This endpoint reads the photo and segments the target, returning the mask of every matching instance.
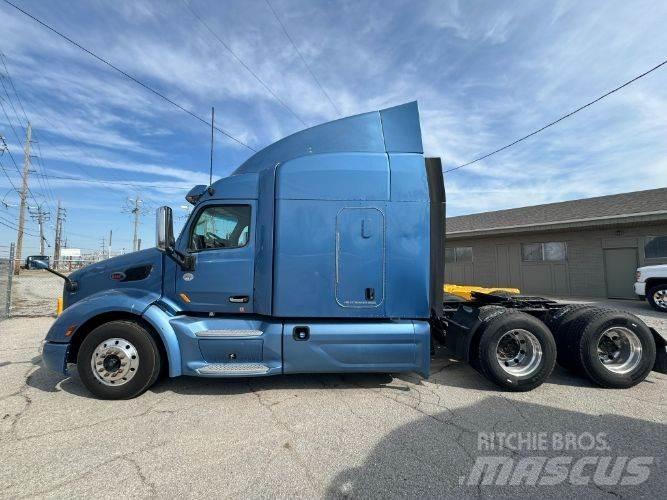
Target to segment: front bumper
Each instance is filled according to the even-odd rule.
[[[634,286],[634,290],[636,295],[644,297],[646,295],[645,292],[645,282],[635,282]]]
[[[42,347],[42,361],[44,366],[48,369],[66,375],[68,374],[67,367],[67,358],[70,345],[69,343],[57,343],[45,341]]]

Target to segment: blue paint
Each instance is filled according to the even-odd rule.
[[[134,288],[124,288],[99,291],[87,297],[81,298],[72,305],[66,308],[53,324],[46,335],[46,340],[54,342],[68,342],[73,335],[65,336],[68,327],[74,326],[73,334],[77,332],[79,328],[89,320],[102,314],[113,312],[127,313],[138,317],[142,315],[146,309],[160,298],[160,293]]]
[[[188,194],[195,206],[176,244],[177,251],[195,256],[194,269],[185,269],[155,248],[110,259],[71,274],[79,286],[78,292],[65,294],[66,309],[48,332],[45,359],[49,367],[64,370],[69,339],[64,332],[74,324],[77,328],[101,314],[116,312],[139,316],[154,329],[165,348],[170,376],[246,376],[229,372],[222,374],[207,369],[211,364],[260,363],[265,369],[260,375],[305,372],[386,372],[415,371],[428,377],[430,348],[429,305],[430,255],[429,227],[430,203],[416,102],[394,108],[353,116],[307,129],[274,143],[247,160],[231,176],[217,181],[208,189],[197,186]],[[237,248],[227,243],[216,248],[191,242],[191,231],[203,209],[222,205],[244,205],[251,210],[246,242]],[[151,272],[141,279],[122,283],[111,278],[113,272],[123,272],[138,266],[149,266]],[[295,338],[295,327],[307,330],[307,339]]]
[[[418,351],[413,321],[391,321],[354,323],[328,322],[320,321],[304,323],[286,323],[284,327],[284,373],[323,373],[346,372],[393,372],[416,371],[428,377],[428,364],[419,358],[423,353]],[[310,338],[306,341],[294,340],[293,335],[294,327],[308,326],[310,330]]]
[[[331,154],[310,155],[291,160],[279,166],[278,173],[276,198],[296,200],[339,200],[343,201],[362,200],[374,200],[383,201],[389,199],[390,172],[386,154],[337,153]]]
[[[57,343],[47,341],[43,344],[41,358],[42,356],[42,362],[46,368],[64,375],[68,375],[67,364],[67,357],[70,344],[68,343]]]
[[[383,129],[385,148],[387,152],[400,152],[423,153],[422,141],[417,102],[413,102],[380,111],[381,120]]]

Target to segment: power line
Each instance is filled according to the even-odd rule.
[[[13,79],[7,67],[6,61],[6,57],[0,50],[0,62],[2,62],[6,78],[11,86],[25,120],[26,126],[30,121],[25,110],[22,100],[14,84]],[[37,157],[38,162],[43,172],[46,173],[46,168],[44,164],[43,156],[39,139],[35,133],[35,138],[39,154]],[[49,197],[50,196],[52,201],[55,203],[55,197],[52,189],[48,182],[47,178],[42,186]],[[5,91],[9,97],[9,93]],[[15,112],[18,119],[18,114]],[[52,207],[48,206],[52,209]],[[20,117],[19,122],[20,124]]]
[[[7,219],[3,218],[0,218],[0,224],[8,228],[13,230],[17,230],[19,228],[18,227],[9,224],[14,224],[12,222]],[[32,233],[29,232],[24,230],[23,233],[26,235],[33,237],[39,237],[39,235]],[[4,223],[3,221],[7,222],[8,224]]]
[[[6,169],[2,163],[0,163],[0,167],[7,178],[10,184],[14,190],[18,193],[18,189],[14,183],[13,182]],[[0,135],[0,158],[4,155],[5,151],[8,151],[8,146],[7,146],[3,136]]]
[[[11,159],[15,169],[19,175],[22,180],[24,176],[19,168],[17,163],[3,136],[0,134],[0,142],[4,146],[4,151],[8,152]],[[32,197],[35,204],[39,204],[36,198],[31,189],[27,187],[28,194]]]
[[[504,146],[471,161],[444,171],[446,173],[454,171],[476,163],[511,147],[572,116],[577,113],[594,104],[653,72],[667,64],[667,60],[665,60],[650,69],[591,101],[566,114],[555,120],[532,132]]]
[[[13,123],[7,111],[2,103],[5,99],[0,98],[0,107],[2,110],[12,131],[13,131],[14,136],[19,144],[23,141],[22,140],[19,135],[15,128]],[[23,133],[25,134],[25,130],[19,122],[20,128],[22,128]],[[2,79],[0,79],[0,84],[2,81]],[[10,100],[8,102],[11,104]]]
[[[296,52],[315,82],[332,106],[338,115],[341,115],[340,111],[324,88],[317,77],[314,73],[297,47],[295,43],[291,37],[271,4],[269,0],[265,0],[270,10],[282,29],[285,35],[290,42]]]
[[[116,66],[107,60],[99,56],[72,39],[8,0],[2,0],[7,4],[33,20],[78,48],[124,76],[177,108],[210,127],[210,123],[195,113],[179,104],[155,89],[139,80],[125,71]],[[242,141],[219,127],[213,127],[219,132],[239,144],[254,152],[258,151]]]
[[[70,126],[65,122],[61,122],[59,127],[44,115],[40,118],[47,123],[51,127],[51,131],[57,131],[57,133],[66,137],[73,143],[71,147],[80,152],[82,157],[87,157],[104,162],[105,160],[97,155],[89,151],[85,152],[78,146],[76,145],[77,139],[73,138],[77,135]],[[48,106],[46,102],[35,94],[32,99],[46,107]],[[75,167],[85,175],[89,175],[89,172],[83,169],[80,165],[75,162],[71,162]],[[68,130],[72,134],[72,138],[67,136],[62,131],[61,126]],[[126,183],[136,189],[140,189],[136,184]],[[46,177],[55,178],[51,174]],[[38,148],[41,150],[39,143],[37,143]],[[90,179],[95,179],[94,177],[90,177]]]
[[[6,76],[15,94],[24,117],[27,123],[30,122],[20,97],[9,72],[5,60],[6,56],[0,51],[0,60],[4,68]],[[47,195],[48,193],[55,204],[55,196],[51,187],[48,181],[48,177],[46,174],[46,169],[40,144],[38,140],[36,140],[37,149],[39,150],[39,155],[36,157],[44,175],[44,179],[38,179],[38,182],[46,183],[48,190]],[[50,120],[43,116],[40,118],[45,121],[55,129],[58,129]],[[45,105],[44,101],[33,95],[33,98]],[[85,174],[88,175],[82,168],[75,164],[75,166]],[[90,156],[90,154],[84,154],[79,147],[74,146],[86,156]],[[65,124],[65,126],[72,132],[71,128]],[[9,99],[9,95],[5,88],[5,92]],[[15,109],[15,114],[18,116]],[[50,209],[53,208],[49,205]]]
[[[2,82],[2,75],[0,75],[0,81],[7,97],[7,101],[10,104],[13,111],[19,127],[25,135],[26,130],[22,123],[14,105],[11,99],[10,95]],[[8,113],[0,99],[0,105],[10,127],[14,133],[14,135],[19,143],[21,142],[21,138],[20,138]],[[41,186],[43,190],[48,194],[44,197],[50,210],[51,210],[47,197],[49,194],[46,187],[42,180]],[[0,52],[0,60],[2,54]],[[37,200],[34,201],[37,203]]]
[[[233,56],[235,60],[245,68],[273,97],[279,103],[286,109],[305,127],[307,127],[307,125],[301,117],[297,115],[295,111],[291,108],[266,84],[230,47],[227,43],[218,36],[214,31],[199,15],[194,9],[188,0],[183,0],[183,2],[190,12],[223,47]]]
[[[26,122],[26,125],[30,121],[28,118],[26,113],[19,95],[17,91],[7,67],[5,60],[5,56],[3,52],[0,51],[0,62],[2,62],[3,67],[5,71],[5,74],[16,96]]]

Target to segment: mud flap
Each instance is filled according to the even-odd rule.
[[[667,342],[654,328],[650,328],[652,334],[654,338],[656,346],[656,358],[654,366],[652,370],[663,374],[667,374]]]
[[[454,315],[447,319],[448,324],[445,339],[445,346],[454,353],[455,357],[464,361],[469,362],[470,358],[469,352],[475,333],[481,324],[479,317],[479,309],[465,306],[460,306],[454,314]]]

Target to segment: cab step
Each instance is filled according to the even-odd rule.
[[[215,376],[234,375],[238,376],[243,375],[260,375],[265,374],[270,370],[268,365],[261,363],[246,363],[237,362],[233,363],[216,363],[208,364],[196,370],[199,375],[211,375]]]

